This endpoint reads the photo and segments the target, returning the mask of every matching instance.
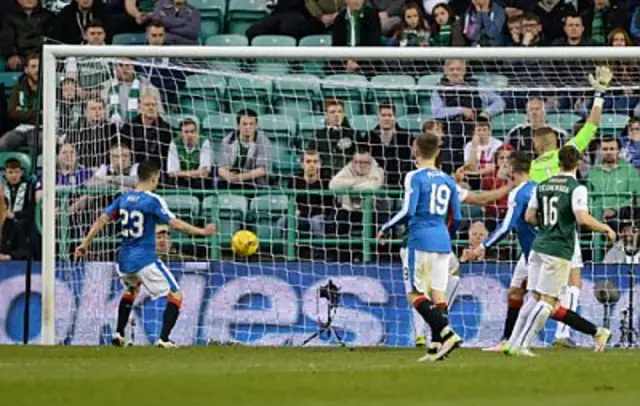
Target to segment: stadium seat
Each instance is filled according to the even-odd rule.
[[[352,128],[358,131],[363,132],[369,132],[373,130],[378,124],[377,116],[373,115],[353,115],[349,120]]]
[[[327,78],[322,84],[322,92],[324,98],[337,98],[344,102],[345,111],[345,115],[349,116],[362,114],[362,106],[366,100],[369,83],[366,77],[362,75],[350,74],[338,74],[325,77]]]
[[[332,44],[332,39],[331,35],[311,35],[302,38],[299,43],[299,46],[308,47],[330,47]]]
[[[299,42],[299,46],[304,47],[330,47],[332,43],[331,35],[312,35],[302,38]],[[326,64],[325,60],[312,59],[310,60],[306,60],[300,61],[300,66],[305,73],[312,74],[318,76],[324,76],[325,74],[324,68]]]
[[[22,167],[25,174],[31,174],[32,164],[30,157],[27,154],[19,152],[2,152],[0,155],[0,168],[4,169],[5,161],[10,158],[14,158],[20,161]]]
[[[419,78],[417,84],[420,87],[428,87],[430,88],[418,89],[416,92],[417,103],[421,114],[427,116],[431,115],[431,94],[433,90],[432,88],[439,85],[441,80],[442,76],[441,74],[428,74],[430,75],[425,75]]]
[[[206,116],[202,122],[201,131],[202,134],[207,137],[217,139],[221,139],[236,129],[236,117],[234,114],[220,113]]]
[[[257,236],[262,240],[277,238],[281,237],[281,231],[276,224],[277,220],[285,214],[288,206],[288,197],[285,195],[267,195],[265,196],[259,196],[253,199],[250,205],[249,219],[254,225]]]
[[[146,38],[144,33],[124,33],[120,34],[116,34],[113,38],[113,45],[144,45],[146,42]]]
[[[7,91],[8,92],[11,88],[15,86],[19,79],[22,74],[22,72],[4,72],[0,73],[0,83],[4,84],[6,92]]]
[[[282,35],[261,35],[253,38],[250,46],[258,46],[262,47],[266,46],[277,47],[289,47],[298,45],[296,39],[290,36]]]
[[[502,88],[508,87],[508,77],[504,75],[498,74],[480,73],[475,75],[475,76],[478,81],[478,85],[481,87],[487,88],[491,90],[501,89]]]
[[[629,118],[627,115],[621,114],[603,114],[601,120],[601,127],[603,130],[613,132],[617,137],[621,131],[622,132],[627,125]]]
[[[228,83],[228,91],[230,102],[231,111],[236,112],[242,109],[249,108],[254,110],[259,114],[269,113],[271,90],[272,92],[272,83],[270,79],[253,77],[249,78],[245,77],[231,77]]]
[[[296,124],[295,119],[287,116],[274,114],[268,114],[258,117],[258,129],[263,132],[265,136],[274,141],[288,144],[291,140],[295,139],[296,131]]]
[[[236,34],[223,34],[219,35],[215,35],[208,37],[205,41],[205,46],[248,46],[249,44],[248,38],[244,35]]]
[[[258,59],[253,61],[254,71],[259,74],[278,75],[286,74],[289,70],[289,61],[282,59],[278,60],[274,59]],[[283,35],[261,35],[263,36],[258,36],[253,39],[251,45],[259,47],[269,46],[276,47],[295,47],[297,43],[295,38]]]
[[[186,88],[181,92],[180,101],[184,112],[188,114],[193,114],[201,118],[213,112],[222,111],[223,107],[220,102],[223,98],[226,86],[226,81],[224,77],[212,75],[193,75],[187,77],[186,84]]]
[[[325,121],[326,119],[324,115],[311,115],[300,119],[298,123],[298,134],[303,143],[312,138],[317,130],[325,128]]]
[[[226,79],[222,76],[207,74],[201,74],[197,75],[186,76],[186,88],[189,92],[209,95],[221,98],[227,84]]]
[[[461,212],[464,219],[469,220],[467,219],[472,219],[483,218],[483,213],[482,209],[478,206],[463,204],[461,206]]]
[[[424,116],[415,114],[410,115],[406,115],[398,118],[398,125],[402,128],[407,130],[412,133],[414,137],[420,134],[421,132],[423,122],[429,118]]]
[[[304,74],[294,74],[273,81],[273,102],[276,113],[289,116],[298,119],[305,117],[313,113],[314,109],[314,100],[320,99],[321,95],[320,83],[316,76]]]
[[[3,58],[0,58],[0,72],[4,72],[5,68],[5,62]]]
[[[244,34],[249,27],[255,22],[263,18],[269,14],[264,0],[233,0],[230,1],[226,17],[228,25],[228,29],[230,33]]]
[[[188,114],[174,114],[172,115],[168,115],[165,117],[166,121],[170,124],[171,128],[178,130],[179,130],[180,124],[182,121],[188,118],[195,120],[199,128],[200,126],[200,121],[198,117],[194,115]]]
[[[231,239],[232,235],[237,231],[244,228],[244,222],[248,207],[248,202],[246,196],[236,195],[220,195],[218,196],[211,196],[204,199],[202,205],[202,210],[209,222],[217,223],[217,234],[220,241],[223,246],[228,246],[227,242]]]
[[[521,113],[505,113],[500,115],[499,115],[492,118],[492,129],[493,135],[497,137],[502,138],[514,127],[519,124],[522,124],[526,122],[526,116]]]
[[[273,145],[273,158],[276,175],[291,175],[300,169],[299,157],[293,153],[291,148],[287,142],[275,142]]]
[[[371,79],[370,93],[370,98],[373,103],[369,103],[369,114],[378,114],[378,104],[382,102],[389,102],[393,103],[396,109],[396,116],[401,116],[407,114],[407,104],[411,105],[415,103],[415,90],[412,88],[416,83],[413,77],[408,75],[378,75]]]
[[[199,199],[195,196],[191,195],[182,195],[163,195],[169,209],[174,212],[177,216],[182,218],[185,217],[193,218],[198,216],[200,212],[200,203]]]
[[[201,19],[201,24],[200,37],[204,40],[221,32],[223,26],[227,5],[227,0],[190,0],[189,4],[196,8],[200,11]]]
[[[574,124],[582,119],[579,115],[571,113],[550,113],[546,115],[546,120],[548,124],[562,128],[570,134],[572,133]]]

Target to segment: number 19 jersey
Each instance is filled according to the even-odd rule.
[[[169,210],[164,199],[153,193],[145,191],[128,191],[123,193],[110,204],[104,213],[114,220],[118,219],[121,224],[121,232],[122,240],[118,256],[120,272],[125,273],[134,273],[157,260],[156,250],[155,229],[157,223],[166,224],[176,216]]]

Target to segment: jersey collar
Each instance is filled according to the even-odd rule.
[[[561,172],[558,174],[562,176],[573,177],[571,178],[577,179],[576,175],[574,173],[568,172]]]

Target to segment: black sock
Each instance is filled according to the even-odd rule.
[[[126,294],[122,296],[122,297],[119,303],[118,312],[117,325],[116,332],[123,336],[125,333],[125,329],[129,319],[131,311],[133,306],[134,298]]]
[[[427,299],[425,299],[418,304],[415,308],[425,321],[430,327],[432,336],[432,342],[441,342],[441,333],[444,328],[447,324],[443,318],[441,313],[435,306],[432,302]]]
[[[520,307],[516,307],[508,306],[507,316],[505,322],[503,334],[503,340],[507,340],[510,338],[516,322],[520,311]]]
[[[165,309],[163,316],[163,321],[162,330],[160,335],[160,339],[164,341],[169,341],[169,336],[176,322],[179,315],[179,309],[178,305],[172,302],[168,302]]]
[[[594,324],[589,321],[585,319],[575,312],[570,310],[567,310],[563,320],[562,321],[568,326],[575,330],[590,336],[594,336],[597,332],[597,328]]]

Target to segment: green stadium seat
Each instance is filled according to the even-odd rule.
[[[546,120],[548,124],[558,127],[565,130],[570,134],[573,132],[573,127],[575,123],[582,119],[579,115],[571,113],[548,113],[546,116]]]
[[[500,74],[481,73],[475,75],[478,81],[478,85],[481,87],[487,88],[491,90],[498,91],[508,86],[508,77]]]
[[[186,81],[186,90],[192,93],[211,95],[221,98],[225,90],[227,83],[225,77],[208,74],[200,74],[196,75],[187,76]]]
[[[273,85],[274,90],[272,95],[273,103],[276,113],[289,116],[299,120],[313,113],[314,109],[314,100],[319,100],[321,97],[321,91],[319,79],[313,75],[301,74],[292,74],[280,79],[274,80]]]
[[[398,125],[402,128],[407,130],[415,136],[421,133],[422,126],[423,122],[429,118],[421,115],[415,114],[407,115],[398,118]]]
[[[417,105],[422,115],[428,116],[431,115],[431,94],[433,90],[428,88],[422,89],[419,88],[416,92]],[[430,75],[425,75],[419,78],[417,84],[420,87],[430,87],[432,88],[439,85],[442,78],[442,74],[428,74]]]
[[[601,120],[601,128],[605,131],[613,132],[617,137],[627,125],[629,118],[627,115],[619,114],[603,114]]]
[[[189,195],[163,195],[164,199],[166,202],[169,209],[177,214],[178,217],[189,217],[193,218],[198,216],[200,212],[200,203],[199,199],[195,196]]]
[[[236,117],[234,114],[220,113],[206,116],[202,122],[201,133],[209,138],[220,139],[224,137],[236,129]]]
[[[257,236],[262,240],[266,240],[274,238],[279,238],[282,234],[281,230],[277,227],[277,220],[283,216],[286,212],[288,204],[288,197],[285,195],[268,195],[266,196],[259,196],[253,199],[250,205],[250,210],[249,217],[255,226]]]
[[[214,35],[209,37],[205,40],[205,46],[248,46],[249,44],[248,38],[244,35],[236,34],[222,34],[218,35]]]
[[[379,75],[371,78],[371,84],[369,93],[370,97],[373,102],[369,104],[369,114],[378,114],[377,106],[381,102],[389,102],[393,103],[396,109],[396,116],[406,115],[407,111],[407,104],[415,104],[415,92],[412,88],[416,83],[414,77],[407,75]]]
[[[277,175],[291,175],[300,169],[299,157],[295,154],[287,143],[277,142],[273,144],[273,161],[275,165],[275,171]]]
[[[254,61],[254,71],[259,74],[279,75],[287,73],[289,70],[289,62],[286,60],[259,59]],[[283,35],[261,35],[263,36],[258,36],[253,39],[251,45],[258,47],[270,46],[273,47],[295,47],[297,42],[295,38]]]
[[[30,158],[27,154],[19,152],[2,152],[0,155],[0,168],[4,169],[5,161],[10,158],[14,158],[20,161],[22,166],[24,174],[30,174],[32,169],[32,163]]]
[[[13,87],[14,87],[19,80],[22,74],[22,72],[2,72],[4,73],[0,73],[0,83],[4,84],[6,92],[7,91],[8,91]]]
[[[189,4],[196,8],[200,11],[201,19],[201,26],[200,35],[203,40],[205,40],[211,36],[220,33],[222,29],[227,6],[227,0],[190,0]]]
[[[261,35],[253,38],[251,46],[265,47],[263,46],[280,47],[294,47],[298,44],[294,37],[283,35]]]
[[[470,219],[483,218],[483,213],[482,209],[478,206],[462,204],[461,207],[461,212],[464,219]]]
[[[185,89],[181,93],[180,102],[184,112],[188,114],[193,114],[201,118],[213,112],[222,111],[223,107],[220,101],[224,99],[223,97],[226,87],[226,80],[224,77],[212,75],[192,75],[187,77]]]
[[[221,244],[228,246],[228,243],[235,232],[244,228],[244,223],[248,207],[248,201],[245,196],[237,195],[221,195],[217,196],[211,196],[204,199],[202,205],[202,209],[209,221],[218,224],[217,234]]]
[[[526,122],[526,116],[521,113],[506,113],[499,115],[492,118],[492,131],[494,136],[504,137],[510,130],[519,124],[522,124]]]
[[[146,42],[146,38],[144,33],[124,33],[120,34],[116,34],[113,38],[113,45],[144,45]]]
[[[298,134],[304,144],[308,140],[313,138],[315,133],[317,130],[325,128],[326,121],[325,116],[321,115],[312,115],[303,118],[299,120],[298,125]]]
[[[0,72],[4,72],[5,68],[5,62],[3,58],[0,58]]]
[[[295,139],[296,131],[296,122],[293,118],[286,116],[274,114],[268,114],[258,117],[258,129],[264,133],[269,138],[273,140],[277,140],[278,142],[288,144],[291,140]]]
[[[322,85],[323,98],[337,98],[344,102],[345,110],[347,116],[362,114],[362,106],[365,102],[367,98],[369,83],[366,77],[362,75],[350,74],[338,74],[325,77],[326,81]]]
[[[302,38],[299,43],[299,46],[304,47],[330,47],[332,44],[332,39],[331,35],[311,35]]]
[[[230,102],[231,111],[236,112],[242,109],[249,108],[255,110],[259,115],[269,113],[270,100],[272,89],[272,84],[271,80],[267,78],[247,77],[230,77],[228,84],[228,91]]]
[[[378,121],[377,116],[373,115],[353,115],[349,120],[352,128],[358,131],[363,132],[367,132],[367,133],[371,131],[378,125]]]
[[[226,17],[228,24],[228,28],[230,33],[244,34],[249,27],[255,22],[263,18],[268,15],[268,11],[266,7],[266,2],[262,0],[234,0],[230,1]]]

